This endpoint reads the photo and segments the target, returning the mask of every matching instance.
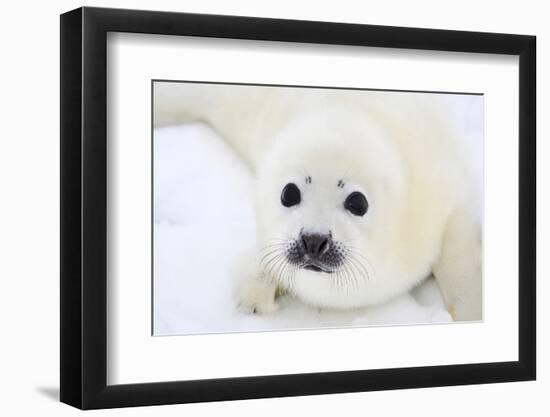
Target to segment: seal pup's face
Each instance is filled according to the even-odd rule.
[[[304,300],[316,305],[337,307],[358,305],[384,297],[386,285],[373,285],[387,243],[386,232],[398,210],[401,185],[401,171],[398,155],[385,140],[382,133],[366,122],[340,112],[328,112],[321,116],[317,114],[296,120],[277,136],[271,149],[267,152],[258,172],[258,202],[259,234],[261,246],[260,265],[263,274],[277,281]]]
[[[281,226],[286,229],[287,237],[281,239],[280,245],[274,244],[273,249],[283,249],[286,262],[291,266],[294,273],[298,270],[310,271],[316,274],[335,274],[330,278],[337,286],[348,280],[356,280],[360,277],[368,277],[369,270],[357,247],[352,244],[358,231],[362,229],[361,219],[356,219],[352,217],[363,217],[368,213],[369,204],[364,187],[358,184],[351,185],[347,188],[345,180],[339,179],[336,183],[328,178],[324,178],[320,173],[316,177],[319,184],[314,185],[312,176],[308,174],[302,182],[288,182],[281,190],[281,205],[286,208],[288,219]]]

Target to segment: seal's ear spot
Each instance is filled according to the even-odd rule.
[[[288,183],[283,189],[281,195],[281,202],[283,206],[287,207],[291,207],[299,204],[301,200],[301,193],[298,187],[293,183]]]
[[[366,197],[360,192],[354,191],[347,197],[344,203],[345,209],[349,211],[353,214],[357,216],[363,216],[367,212],[368,208],[368,203]]]

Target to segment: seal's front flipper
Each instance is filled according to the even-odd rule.
[[[277,287],[259,279],[257,279],[250,281],[242,282],[237,291],[237,307],[239,311],[250,314],[267,314],[276,312],[278,309],[278,305],[275,300],[277,291]]]
[[[256,257],[251,254],[242,257],[234,272],[237,279],[237,284],[235,296],[236,300],[236,304],[239,311],[250,314],[267,314],[272,313],[278,310],[278,305],[275,301],[279,291],[278,287],[275,283],[259,274],[259,269],[257,266]]]

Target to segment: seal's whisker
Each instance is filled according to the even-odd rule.
[[[274,270],[279,269],[280,265],[286,260],[282,257],[278,257],[277,259],[270,268],[269,271],[269,275],[272,277],[273,281],[280,282],[280,280],[279,275],[274,272],[276,271]]]
[[[358,272],[356,267],[351,261],[348,266],[352,272],[354,279],[354,288],[357,289],[359,288],[359,279],[360,277],[361,279],[361,274],[359,271]],[[356,272],[359,273],[359,278],[357,276]]]
[[[351,273],[345,264],[343,264],[342,266],[342,270],[344,279],[344,281],[341,289],[345,288],[347,293],[348,291],[349,293],[349,286],[351,285],[347,285],[352,283]]]
[[[279,259],[284,257],[284,254],[278,252],[272,254],[264,259],[259,263],[260,268],[265,271],[268,271],[268,268],[275,262]]]
[[[290,236],[275,236],[277,237],[273,237],[266,240],[268,242],[278,242],[276,241],[283,242],[288,242],[293,240],[294,239]]]
[[[299,266],[295,265],[293,265],[293,269],[292,274],[289,278],[289,280],[287,284],[289,290],[294,293],[295,283],[295,277],[297,272],[299,268]]]
[[[273,268],[273,272],[277,277],[278,280],[281,280],[284,270],[285,266],[288,261],[287,257],[284,254],[281,258],[280,262],[278,262],[277,266]]]
[[[276,249],[275,249],[266,254],[264,254],[260,260],[260,265],[267,259],[271,257],[273,255],[277,254],[281,254],[281,256],[284,252],[280,250]]]
[[[295,273],[296,269],[296,266],[289,262],[288,259],[285,259],[285,264],[281,272],[281,281],[283,281],[286,287],[289,288],[292,284],[293,277]]]
[[[272,272],[273,267],[283,256],[283,255],[279,253],[274,255],[263,265],[262,270],[265,273],[267,273],[271,274]],[[268,270],[269,267],[269,272]]]
[[[287,257],[283,257],[281,261],[278,265],[277,267],[276,274],[278,280],[281,281],[284,275],[284,271],[288,262],[286,258]]]
[[[348,249],[348,253],[353,254],[356,258],[360,258],[367,263],[370,269],[374,272],[375,272],[373,267],[371,263],[367,257],[362,253],[360,252],[358,248],[351,246],[347,246],[346,248]]]
[[[277,252],[284,253],[286,249],[282,247],[272,247],[270,248],[265,248],[264,250],[260,251],[260,253],[262,256],[263,257],[268,256],[273,253]]]
[[[272,244],[263,246],[261,250],[265,250],[266,248],[277,247],[283,247],[287,246],[287,243],[274,243],[276,244]]]
[[[361,275],[362,277],[368,279],[366,280],[370,280],[371,276],[371,273],[370,273],[368,268],[358,259],[357,259],[353,256],[350,257],[351,262],[353,262],[356,267],[356,268],[361,270]]]
[[[349,270],[351,275],[352,275],[353,281],[353,285],[354,289],[357,289],[358,287],[359,286],[357,277],[355,273],[355,269],[353,263],[350,263],[348,259],[348,262],[345,263],[345,267]]]
[[[370,279],[370,275],[368,269],[365,265],[363,265],[361,261],[356,258],[353,254],[348,255],[349,262],[353,264],[355,268],[359,269],[359,268],[363,271],[359,274],[364,276],[368,279]]]
[[[331,282],[333,288],[337,289],[338,287],[338,283],[340,279],[341,271],[337,271],[334,278]]]
[[[343,264],[342,265],[343,279],[341,285],[342,283],[340,290],[346,290],[346,292],[349,292],[349,288],[353,282],[353,278],[350,270],[346,267],[345,263]]]
[[[362,253],[360,249],[354,246],[350,245],[346,245],[346,249],[347,249],[352,252],[360,256],[366,260],[367,260],[366,256]]]

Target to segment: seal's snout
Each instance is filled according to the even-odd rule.
[[[332,238],[330,234],[315,234],[301,233],[300,237],[300,241],[302,248],[303,252],[308,255],[311,259],[316,260],[320,258],[329,248],[331,243]]]
[[[317,233],[308,233],[302,231],[288,246],[286,250],[286,254],[288,261],[292,264],[304,269],[316,272],[331,273],[335,272],[343,263],[345,259],[345,250],[341,243],[334,240],[331,231],[327,234]]]

